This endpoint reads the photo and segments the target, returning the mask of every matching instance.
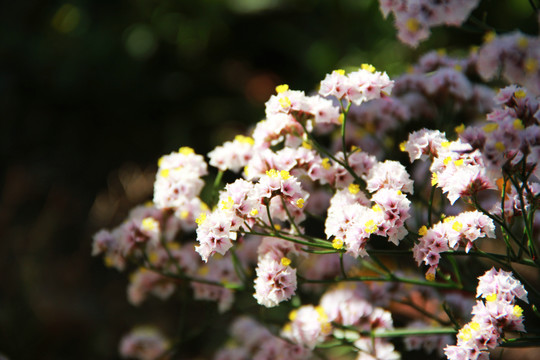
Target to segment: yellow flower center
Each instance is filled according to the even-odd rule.
[[[282,84],[277,86],[276,87],[275,89],[278,94],[281,93],[285,92],[289,90],[289,86],[286,84]]]
[[[338,249],[338,250],[343,248],[344,243],[342,239],[336,238],[332,241],[332,244],[333,248]]]

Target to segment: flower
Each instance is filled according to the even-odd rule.
[[[288,265],[284,265],[283,262],[277,260],[268,255],[266,255],[259,258],[258,264],[256,270],[257,277],[255,280],[255,292],[254,296],[258,303],[267,307],[272,307],[277,306],[282,301],[290,299],[295,292],[297,287],[296,270]]]

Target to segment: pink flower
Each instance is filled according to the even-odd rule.
[[[145,300],[148,294],[151,294],[156,296],[163,300],[171,296],[175,289],[175,284],[170,279],[163,276],[158,273],[142,268],[133,273],[131,277],[128,289],[128,299],[131,304],[138,306]]]
[[[277,261],[270,256],[262,256],[259,260],[256,270],[257,277],[255,280],[255,292],[254,296],[258,303],[267,307],[272,307],[276,306],[281,302],[285,300],[289,300],[295,292],[297,286],[296,273],[296,269],[284,264],[284,261]]]
[[[410,161],[412,162],[418,159],[425,161],[429,157],[437,157],[442,143],[447,141],[445,134],[437,130],[429,130],[424,128],[424,129],[410,133],[407,141],[401,145],[401,149],[409,154]]]
[[[208,157],[210,158],[210,165],[217,167],[220,171],[230,170],[234,172],[239,172],[248,163],[251,158],[253,153],[254,141],[252,138],[239,135],[235,137],[234,141],[230,141],[226,142],[221,146],[216,147],[214,150],[208,153]]]
[[[375,164],[369,172],[366,179],[367,187],[367,191],[374,192],[383,188],[398,190],[413,194],[413,182],[410,177],[405,168],[402,164],[396,161],[386,160],[386,161]]]
[[[326,336],[330,333],[332,328],[327,315],[322,307],[315,307],[312,305],[305,305],[292,311],[289,316],[291,322],[284,327],[282,331],[282,336],[289,339],[295,343],[307,347],[308,349],[312,349],[319,343],[323,341]]]
[[[120,355],[125,358],[130,358],[142,360],[153,360],[158,358],[165,353],[165,352],[170,346],[169,341],[162,335],[160,331],[153,327],[138,327],[133,329],[127,334],[122,337],[119,348]]]

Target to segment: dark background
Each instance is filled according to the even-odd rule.
[[[91,237],[99,228],[116,226],[133,206],[150,199],[157,157],[189,145],[202,155],[264,117],[264,104],[278,83],[287,83],[294,89],[310,91],[331,69],[370,63],[396,77],[428,49],[446,48],[450,53],[465,53],[470,45],[480,45],[484,30],[469,23],[463,28],[439,28],[416,50],[396,42],[392,18],[384,20],[375,0],[123,0],[100,0],[58,1],[24,0],[0,4],[0,193],[0,352],[12,359],[116,359],[118,341],[132,326],[147,322],[173,327],[166,319],[174,315],[178,303],[174,299],[167,304],[152,300],[137,309],[128,304],[126,298],[127,275],[104,267],[101,259],[91,257]],[[531,34],[538,33],[535,17],[528,0],[502,1],[484,1],[473,15],[503,32],[518,27]],[[186,353],[208,354],[195,343]],[[214,311],[208,305],[199,311]]]

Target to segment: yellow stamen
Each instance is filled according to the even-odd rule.
[[[404,142],[401,142],[399,146],[400,150],[400,151],[404,152],[406,151],[406,147],[407,141],[402,141]]]
[[[448,157],[446,157],[443,161],[444,165],[448,165],[452,159],[449,155]]]
[[[276,87],[275,89],[278,94],[281,93],[285,92],[289,90],[289,86],[286,84],[282,84],[277,86]]]
[[[525,37],[520,37],[517,42],[518,47],[522,48],[522,49],[527,47],[529,43],[528,39]]]
[[[422,236],[426,235],[428,230],[426,226],[424,225],[418,230],[418,234],[421,236]]]
[[[365,231],[370,234],[376,232],[378,228],[377,224],[371,219],[365,223]]]
[[[288,315],[290,321],[294,321],[296,319],[297,315],[297,311],[298,312],[295,308],[295,310],[293,310],[289,313],[289,317]]]
[[[324,158],[322,161],[322,167],[327,170],[331,168],[330,160],[328,158]]]
[[[527,74],[528,72],[529,74],[534,73],[538,70],[538,60],[530,57],[526,59],[524,63],[524,67]]]
[[[516,118],[513,123],[513,125],[514,129],[519,130],[523,130],[524,128],[524,126],[521,120],[522,119]]]
[[[526,97],[527,93],[522,89],[520,89],[514,92],[514,97],[518,99],[522,99]]]
[[[463,124],[460,125],[455,127],[455,129],[454,129],[457,134],[461,134],[465,129],[465,125]]]
[[[358,184],[351,183],[348,187],[349,192],[354,195],[358,193],[360,190],[360,188]]]
[[[496,142],[495,145],[495,147],[498,151],[503,152],[505,151],[505,145],[501,142]]]
[[[490,31],[484,35],[484,39],[483,39],[485,43],[489,43],[493,41],[496,37],[496,33],[494,31]]]
[[[338,250],[343,248],[344,243],[342,239],[336,238],[332,241],[332,244],[333,248],[338,249]]]
[[[305,149],[311,150],[312,148],[311,144],[305,141],[302,142],[302,147],[307,148]]]
[[[493,294],[490,294],[485,297],[486,301],[491,302],[493,302],[497,300],[497,294],[495,293],[491,293]]]
[[[420,22],[415,18],[409,18],[406,22],[406,27],[410,32],[414,33],[420,30]]]
[[[259,215],[257,214],[259,213],[258,209],[253,209],[250,211],[250,215],[253,216]]]
[[[193,154],[196,152],[190,147],[182,147],[179,149],[179,153],[183,155],[188,155]]]
[[[141,225],[142,229],[146,231],[152,231],[158,229],[159,225],[159,224],[154,218],[150,217],[147,217],[143,219]]]
[[[291,260],[290,259],[286,257],[282,257],[281,260],[281,264],[284,266],[289,266],[291,264]]]
[[[523,313],[523,309],[518,305],[515,305],[513,308],[513,315],[517,317],[521,317]]]
[[[345,70],[341,69],[338,69],[333,71],[339,75],[345,75]]]
[[[165,159],[165,156],[163,156],[159,158],[158,161],[158,167],[161,167]]]
[[[437,173],[432,173],[431,181],[431,185],[433,186],[437,185],[438,181],[438,177]]]
[[[279,101],[280,105],[284,108],[286,108],[290,107],[292,103],[288,97],[283,97],[279,99]]]
[[[364,64],[361,65],[361,69],[368,71],[372,73],[374,73],[376,70],[374,66],[373,65],[364,63]]]
[[[234,202],[231,196],[229,196],[227,200],[222,200],[221,205],[221,209],[223,210],[227,210],[231,209],[234,204]]]
[[[462,230],[463,226],[463,224],[458,221],[455,221],[452,226],[452,229],[457,232],[460,232]]]
[[[206,216],[207,217],[205,212],[203,212],[203,214],[202,212],[196,220],[196,222],[199,226],[206,220]]]
[[[488,123],[490,124],[486,124],[483,128],[484,132],[489,133],[490,133],[498,129],[499,125],[498,123]]]
[[[164,178],[167,178],[169,176],[170,172],[170,170],[168,169],[162,169],[160,172],[160,176]]]
[[[296,206],[297,204],[298,208],[303,208],[305,200],[304,202],[304,199],[301,198],[296,201]]]
[[[241,135],[237,135],[235,138],[235,141],[242,143],[247,143],[245,144],[253,145],[254,143],[254,139],[250,137]]]

